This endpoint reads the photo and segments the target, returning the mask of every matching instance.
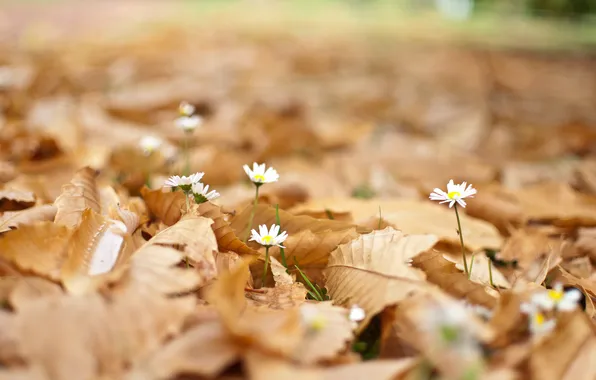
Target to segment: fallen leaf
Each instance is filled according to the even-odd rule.
[[[18,281],[12,290],[9,297],[9,301],[12,307],[17,311],[23,307],[26,303],[35,302],[36,300],[48,297],[59,297],[65,294],[59,285],[39,277],[26,276],[18,278]]]
[[[176,191],[165,192],[161,189],[155,190],[150,190],[144,186],[141,190],[141,194],[149,209],[150,213],[167,225],[170,226],[177,222],[181,218],[182,214],[181,210],[185,207],[185,202],[184,193]]]
[[[2,189],[0,192],[0,212],[13,211],[17,211],[29,208],[35,204],[36,200],[35,194],[29,192],[11,189]]]
[[[364,327],[372,318],[386,307],[402,300],[412,293],[421,288],[425,287],[423,273],[409,265],[410,260],[419,254],[433,247],[438,240],[436,236],[430,235],[406,235],[389,227],[381,231],[374,231],[345,244],[341,245],[331,253],[327,267],[324,272],[327,280],[326,286],[332,299],[338,304],[348,307],[357,304],[366,311],[366,319],[361,323]]]
[[[471,267],[470,277],[470,281],[486,286],[490,286],[490,282],[492,277],[492,283],[497,287],[508,289],[512,287],[507,279],[495,265],[491,262],[491,267],[489,272],[489,259],[484,253],[478,253],[473,256],[473,262],[472,260],[472,256],[467,256],[468,269]],[[461,254],[444,254],[443,257],[447,260],[455,264],[456,268],[463,272],[464,270],[464,264]]]
[[[273,288],[250,289],[246,290],[245,297],[249,300],[251,305],[255,307],[265,307],[274,310],[280,310],[287,309],[298,306],[305,302],[307,292],[306,289],[302,283],[295,283],[291,284],[278,284]]]
[[[71,233],[66,227],[49,222],[36,222],[30,225],[22,225],[17,229],[4,233],[0,239],[0,256],[17,266],[21,271],[28,271],[48,278],[54,280],[60,280],[60,269],[67,253],[67,247]]]
[[[78,226],[81,221],[83,213],[86,209],[90,209],[99,214],[101,211],[101,207],[99,195],[95,179],[97,175],[96,171],[89,167],[85,167],[77,172],[69,184],[63,186],[61,195],[56,200],[54,204],[57,208],[55,223],[63,225],[72,228]]]
[[[43,205],[34,207],[20,211],[12,212],[6,212],[0,215],[0,233],[5,232],[17,227],[22,224],[29,224],[38,221],[53,221],[57,211],[56,207],[52,205]]]

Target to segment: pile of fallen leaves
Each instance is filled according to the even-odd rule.
[[[539,145],[549,160],[529,162],[490,158],[456,147],[465,139],[442,132],[442,139],[406,133],[402,129],[361,122],[361,115],[390,113],[392,105],[381,102],[379,76],[388,68],[363,67],[357,56],[339,58],[328,52],[310,56],[282,50],[283,60],[273,59],[266,44],[225,56],[226,46],[204,46],[217,51],[210,62],[190,53],[179,34],[105,49],[73,50],[66,46],[7,55],[0,89],[0,379],[268,379],[595,379],[596,343],[594,325],[596,290],[596,158],[588,148],[596,133],[584,125],[572,134],[574,143]],[[557,316],[554,329],[538,338],[521,306],[556,283],[582,292],[582,300],[573,311]],[[343,94],[342,107],[353,108],[355,115],[324,113],[334,103],[331,99],[302,96],[300,92],[335,69],[335,59],[374,74],[372,79],[334,78],[330,90]],[[162,188],[168,176],[183,173],[187,148],[191,170],[204,172],[206,181],[222,194],[216,200],[186,206],[185,194]],[[451,179],[473,182],[479,193],[460,211],[462,231],[458,231],[453,209],[430,202],[428,193]],[[278,224],[288,235],[284,251],[271,247],[271,270],[264,276],[265,248],[247,239],[249,219],[253,226]],[[280,174],[279,182],[264,186],[253,208],[254,189],[243,175],[242,165],[255,161],[272,163]],[[475,352],[463,352],[452,330],[433,331],[443,311],[463,307],[466,339],[474,342]],[[174,126],[176,107],[181,100],[190,100],[205,122],[190,138]],[[276,87],[289,72],[305,81],[289,83],[297,98],[276,99]],[[469,278],[463,271],[459,233],[465,236],[464,253],[475,262]],[[163,141],[150,155],[138,143],[149,134]],[[355,306],[364,312],[364,318],[351,319]],[[221,74],[233,70],[234,81]]]

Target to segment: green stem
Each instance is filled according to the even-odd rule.
[[[268,271],[269,261],[269,246],[266,246],[265,261],[264,265],[264,269],[262,279],[262,283],[261,287],[264,287]]]
[[[253,206],[248,222],[246,230],[247,230],[245,236],[244,240],[245,244],[247,242],[250,235],[250,232],[252,228],[252,225],[255,214],[258,201],[259,191],[260,184],[255,184],[256,188],[255,197],[253,204]]]
[[[487,256],[488,262],[489,280],[489,282],[490,286],[494,288],[495,286],[493,282],[492,266],[492,262],[490,257]]]
[[[190,205],[189,196],[188,192],[184,192],[186,203],[186,213],[189,213],[190,209]]]
[[[458,227],[458,232],[460,240],[462,255],[465,273],[468,279],[470,278],[470,273],[468,269],[464,243],[463,236],[459,214],[457,204],[457,202],[454,206]]]

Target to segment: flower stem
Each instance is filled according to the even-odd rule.
[[[190,209],[189,193],[188,192],[184,192],[186,203],[186,213],[189,213]]]
[[[252,230],[252,225],[255,214],[258,201],[259,191],[260,184],[255,184],[256,188],[255,194],[255,198],[253,203],[253,207],[249,218],[246,230],[244,241],[246,243],[250,234],[251,228]]]
[[[489,279],[489,283],[491,287],[495,288],[495,286],[493,282],[492,266],[492,262],[491,258],[487,256],[488,262]]]
[[[462,255],[465,273],[468,279],[470,278],[470,273],[468,269],[464,243],[463,237],[463,233],[461,228],[461,224],[458,209],[458,207],[457,202],[454,206],[457,221],[458,227],[458,233],[460,240]]]
[[[285,255],[285,249],[280,247],[280,251],[281,261],[282,265],[286,268],[286,273],[287,271],[287,263]],[[281,227],[281,223],[279,215],[279,206],[280,205],[276,204],[276,224]]]
[[[264,265],[264,269],[262,279],[262,283],[261,287],[264,287],[268,271],[269,261],[269,246],[266,246],[265,261]]]

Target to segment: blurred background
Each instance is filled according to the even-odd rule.
[[[244,176],[240,165],[256,160],[272,162],[294,182],[325,177],[325,186],[307,185],[310,196],[334,196],[369,190],[380,196],[408,195],[410,188],[428,187],[451,177],[487,183],[498,179],[511,188],[545,179],[569,179],[583,158],[596,155],[596,0],[399,0],[293,1],[267,0],[139,1],[3,0],[0,9],[0,150],[18,170],[50,177],[52,168],[23,164],[65,153],[80,163],[115,167],[118,175],[132,172],[115,153],[120,147],[133,146],[148,133],[164,138],[172,149],[164,155],[175,164],[164,171],[174,172],[183,135],[173,125],[179,101],[191,101],[206,123],[192,138],[192,169],[206,171],[208,183],[229,187]]]

